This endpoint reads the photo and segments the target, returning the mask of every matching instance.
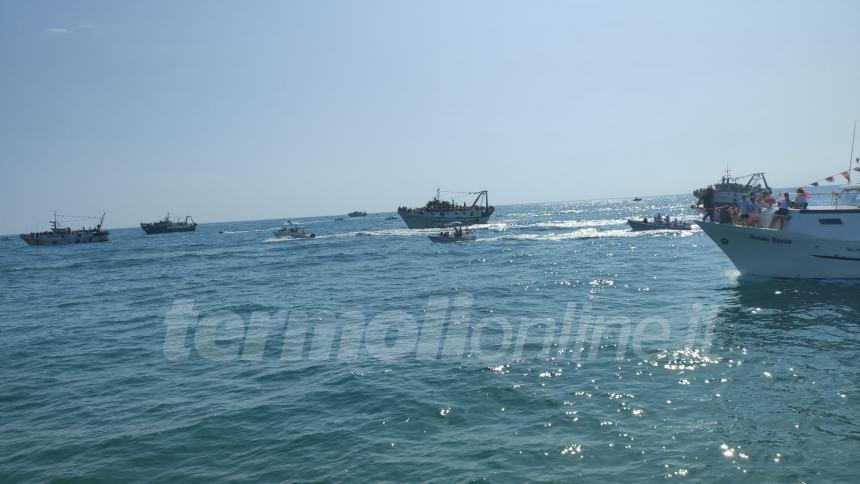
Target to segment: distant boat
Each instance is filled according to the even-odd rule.
[[[661,221],[639,221],[628,218],[627,223],[633,231],[664,230],[684,230],[688,231],[692,229],[690,222],[680,221],[673,221],[668,223]]]
[[[729,205],[736,205],[741,199],[743,195],[751,194],[757,199],[766,191],[770,192],[771,190],[765,178],[765,173],[757,173],[736,177],[731,177],[729,170],[726,170],[726,174],[721,178],[720,182],[713,185],[714,191],[714,204],[718,206]],[[704,187],[698,189],[693,192],[693,196],[700,200],[705,194],[708,187]]]
[[[409,229],[424,228],[440,228],[445,227],[452,222],[458,222],[464,225],[482,224],[487,222],[494,211],[494,207],[488,204],[487,190],[468,193],[477,196],[470,206],[457,204],[439,199],[441,190],[437,189],[436,197],[428,202],[423,208],[413,208],[399,207],[398,213]],[[483,206],[479,205],[483,199]]]
[[[294,238],[311,239],[316,237],[317,234],[306,232],[302,226],[298,225],[294,225],[289,220],[279,230],[274,231],[274,235],[279,238]]]
[[[340,221],[344,220],[344,218],[340,217],[333,219],[336,221]]]
[[[638,202],[644,200],[640,197],[635,197],[633,200],[634,202]]]
[[[193,219],[191,216],[186,216],[184,220],[171,221],[168,213],[166,217],[160,221],[149,223],[141,223],[140,226],[146,234],[156,234],[180,232],[192,232],[196,230],[197,223]]]
[[[395,216],[387,216],[389,217],[385,217],[385,220],[389,221],[390,220],[395,220],[398,218]]]
[[[347,214],[350,217],[365,217],[367,216],[367,212],[363,211],[354,211]]]
[[[50,231],[40,232],[34,232],[27,234],[21,234],[20,236],[27,244],[36,246],[51,245],[63,245],[98,242],[104,242],[109,240],[109,232],[102,229],[104,214],[95,228],[84,228],[76,230],[60,227],[57,220],[57,216],[55,211],[54,218],[50,223],[51,227]]]

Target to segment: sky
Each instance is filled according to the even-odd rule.
[[[488,190],[492,205],[683,193],[718,180],[727,167],[736,175],[765,170],[772,186],[800,186],[848,168],[854,119],[860,118],[860,1],[702,1],[256,1],[32,1],[0,0],[0,234],[45,229],[50,213],[101,215],[107,227],[127,227],[162,217],[167,212],[207,222],[341,214],[354,210],[393,211],[400,205],[422,206],[439,188],[456,191]]]

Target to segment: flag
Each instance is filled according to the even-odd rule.
[[[828,182],[832,182],[836,179],[832,176],[831,176],[824,179]]]
[[[811,186],[817,187],[818,185],[819,187],[819,182],[814,182],[810,184],[812,185]]]
[[[849,171],[845,171],[840,174],[844,177],[845,177],[848,182],[851,182],[850,172]]]

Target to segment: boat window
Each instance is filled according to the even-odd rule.
[[[843,224],[842,220],[838,218],[821,218],[820,220],[819,218],[819,223],[823,225],[839,225]]]
[[[859,201],[858,200],[858,195],[860,192],[853,190],[845,190],[838,196],[837,203],[841,205],[857,205]]]

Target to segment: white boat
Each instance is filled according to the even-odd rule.
[[[459,222],[449,223],[449,229],[441,231],[438,234],[429,236],[430,240],[436,243],[472,241],[476,239],[474,232],[471,230],[466,228],[462,228],[462,224]]]
[[[781,229],[769,228],[774,217],[779,217],[772,208],[762,214],[761,227],[743,226],[710,222],[697,222],[703,230],[724,252],[743,275],[780,278],[817,279],[860,279],[860,184],[844,185],[831,206],[811,206],[806,209],[789,209]]]
[[[274,231],[274,235],[279,238],[300,238],[304,239],[311,238],[315,238],[315,233],[306,232],[302,226],[298,225],[294,225],[291,221],[287,221],[282,228]]]

